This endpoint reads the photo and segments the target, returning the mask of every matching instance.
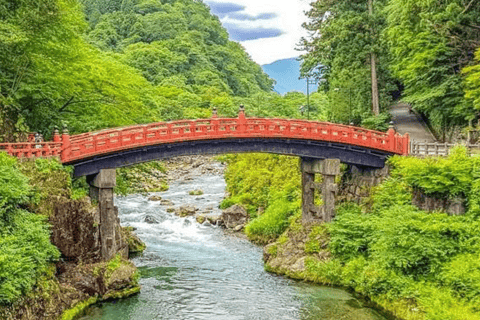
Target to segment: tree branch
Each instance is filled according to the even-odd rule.
[[[476,0],[471,0],[469,4],[466,6],[464,10],[461,14],[463,14],[467,12],[470,8],[471,6]]]
[[[70,105],[75,97],[73,96],[57,111],[60,112],[61,112]]]

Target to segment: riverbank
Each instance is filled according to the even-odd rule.
[[[0,188],[0,268],[0,318],[8,320],[57,319],[72,319],[93,302],[125,297],[139,292],[137,268],[128,260],[128,253],[140,248],[136,237],[127,229],[116,240],[120,249],[116,257],[109,261],[103,263],[100,258],[99,217],[98,208],[92,206],[83,189],[74,188],[71,178],[71,169],[63,166],[56,160],[39,159],[19,162],[13,158],[0,153],[0,167],[2,182]],[[119,224],[115,227],[121,229]]]
[[[264,255],[267,270],[294,278],[327,285],[341,286],[355,290],[400,319],[416,320],[427,319],[480,319],[477,307],[480,300],[479,248],[480,211],[478,192],[480,184],[479,175],[480,159],[467,156],[466,150],[458,147],[448,159],[420,159],[396,156],[389,161],[392,169],[390,178],[372,190],[371,195],[359,204],[346,202],[338,207],[336,220],[331,224],[302,225],[299,209],[299,195],[292,193],[289,187],[299,179],[299,173],[295,172],[285,177],[284,173],[292,168],[290,160],[273,156],[265,161],[265,155],[244,155],[232,156],[226,173],[227,189],[232,195],[223,202],[228,204],[239,202],[250,208],[248,212],[256,214],[255,207],[264,207],[265,211],[253,218],[245,228],[247,234],[252,241],[266,244]],[[453,206],[461,209],[451,211],[461,215],[451,215],[446,213]],[[269,167],[274,163],[278,168]]]
[[[132,260],[139,267],[141,291],[137,296],[113,302],[103,302],[89,308],[81,320],[175,319],[181,320],[198,319],[298,319],[313,320],[317,319],[334,320],[386,320],[375,311],[364,306],[363,301],[343,290],[297,282],[265,272],[262,260],[262,248],[248,241],[244,233],[222,228],[207,222],[197,223],[194,216],[181,216],[167,210],[171,207],[149,199],[153,197],[160,197],[178,207],[188,204],[197,206],[199,213],[209,207],[213,207],[211,214],[217,217],[222,211],[217,207],[225,195],[225,181],[221,175],[208,173],[186,180],[180,179],[171,183],[168,191],[146,194],[133,194],[115,199],[122,225],[135,228],[138,235],[147,245],[146,251]],[[203,189],[203,195],[191,195],[189,191]]]

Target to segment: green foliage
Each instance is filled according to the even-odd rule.
[[[473,105],[476,110],[480,110],[480,47],[476,52],[475,59],[476,57],[476,63],[474,66],[468,67],[463,70],[467,75],[466,80],[466,97]]]
[[[465,148],[457,147],[448,158],[437,158],[419,159],[404,157],[391,157],[392,176],[376,189],[365,207],[354,204],[344,204],[338,208],[335,220],[328,228],[330,238],[329,249],[333,258],[327,262],[311,257],[306,262],[305,278],[322,283],[331,283],[351,287],[405,319],[480,319],[478,304],[480,300],[480,245],[480,222],[478,218],[478,157],[467,157]],[[435,195],[443,198],[465,196],[469,204],[466,216],[450,216],[441,212],[430,213],[421,211],[411,204],[411,191],[417,188],[426,194]],[[315,252],[315,246],[309,246],[310,252]]]
[[[471,198],[470,202],[478,197],[471,192],[473,183],[480,177],[480,159],[476,157],[468,157],[466,147],[458,146],[451,150],[449,158],[428,158],[424,160],[412,157],[404,158],[398,157],[394,157],[389,161],[395,168],[392,173],[393,176],[400,177],[411,187],[422,190],[425,194],[434,195],[438,197],[454,197]]]
[[[279,194],[267,208],[263,214],[249,222],[245,228],[245,232],[250,239],[257,242],[266,243],[277,238],[285,231],[289,224],[288,218],[292,216],[299,208],[299,202],[290,202],[285,194]]]
[[[50,229],[46,222],[46,218],[40,215],[33,214],[20,208],[20,205],[24,205],[33,198],[32,189],[28,184],[29,180],[20,170],[17,164],[17,160],[8,156],[4,153],[0,153],[0,273],[0,304],[10,304],[24,294],[30,291],[37,278],[48,271],[51,262],[59,258],[59,252],[50,242]],[[39,162],[39,170],[44,173],[48,166],[43,162]]]
[[[43,159],[30,160],[21,162],[20,166],[22,173],[28,177],[30,186],[34,189],[33,198],[29,203],[29,207],[33,212],[47,216],[52,214],[54,206],[54,201],[51,200],[58,197],[63,197],[70,198],[73,191],[75,192],[76,196],[82,196],[81,192],[72,190],[72,180],[71,178],[73,167],[67,167],[62,165],[58,159]]]
[[[273,200],[283,197],[289,202],[293,202],[299,198],[300,176],[298,166],[298,159],[294,157],[276,155],[260,154],[240,154],[236,155],[232,155],[227,158],[228,167],[225,173],[225,177],[227,184],[227,190],[231,195],[221,203],[221,207],[225,208],[237,203],[244,205],[251,216],[255,216],[255,213],[258,207],[268,208]],[[278,196],[279,192],[282,192],[282,196]]]
[[[1,152],[0,155],[0,231],[3,226],[3,222],[9,220],[9,215],[13,213],[19,204],[25,204],[28,200],[30,195],[31,189],[28,183],[28,178],[22,175],[18,167],[16,159],[7,155],[6,153]]]
[[[326,91],[330,106],[328,119],[335,122],[360,124],[379,129],[385,126],[387,116],[373,117],[371,110],[372,101],[371,64],[371,53],[376,54],[380,101],[381,109],[386,111],[392,102],[391,93],[397,89],[397,85],[391,75],[389,69],[389,52],[381,36],[386,24],[382,10],[388,0],[374,1],[374,12],[370,16],[368,8],[368,0],[356,1],[341,0],[343,1],[316,1],[311,3],[311,10],[307,12],[308,22],[303,24],[307,30],[312,31],[313,36],[307,39],[302,39],[302,46],[309,52],[301,57],[303,61],[301,70],[304,75],[312,74],[318,79],[324,80],[320,88]]]
[[[313,226],[312,230],[308,236],[308,240],[305,244],[305,250],[304,248],[305,253],[317,253],[321,251],[321,243],[322,239],[326,239],[328,237],[328,233],[327,229],[325,225],[321,225],[317,226]]]
[[[141,163],[133,166],[117,168],[115,193],[123,196],[134,193],[151,192],[155,192],[168,190],[168,185],[163,177],[163,175],[166,171],[162,163],[158,161],[151,161],[153,162]]]
[[[266,243],[275,239],[285,231],[289,224],[289,218],[299,211],[300,205],[300,176],[298,168],[298,159],[294,157],[263,154],[238,154],[222,157],[221,161],[226,161],[228,165],[225,175],[229,197],[223,200],[221,207],[226,208],[235,204],[240,204],[245,207],[253,220],[247,224],[245,231],[250,239],[257,242]],[[257,217],[257,211],[260,207],[266,210],[263,214]]]
[[[473,52],[480,46],[478,29],[479,21],[480,5],[476,2],[458,0],[446,1],[428,1],[390,0],[385,10],[388,23],[385,35],[392,57],[391,69],[397,78],[401,80],[405,87],[404,100],[411,103],[414,109],[426,114],[433,126],[438,132],[444,130],[444,126],[464,125],[466,120],[474,118],[475,113],[471,101],[464,100],[464,85],[461,70],[473,63]]]

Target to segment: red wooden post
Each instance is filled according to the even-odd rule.
[[[57,143],[61,141],[60,134],[59,136],[59,131],[57,126],[54,127],[53,136],[53,142],[57,142]]]
[[[50,157],[51,155],[51,151],[48,143],[45,143],[43,146],[42,152],[42,156],[45,157]]]
[[[395,152],[396,146],[396,142],[395,144],[396,137],[395,133],[394,124],[392,120],[390,123],[390,125],[388,131],[387,131],[389,142],[388,146],[389,150],[390,151]]]
[[[11,144],[7,144],[6,147],[6,149],[5,149],[7,153],[7,154],[12,156],[14,155],[13,150],[11,146]]]
[[[402,155],[406,156],[409,155],[410,151],[409,148],[410,142],[410,138],[408,133],[406,133],[403,138],[403,151]]]
[[[62,136],[61,138],[62,142],[61,155],[61,161],[63,162],[67,162],[70,156],[71,151],[71,147],[70,136],[66,124],[63,128]]]
[[[238,128],[238,133],[245,133],[246,131],[246,122],[244,104],[240,105],[238,117],[239,121],[238,120],[238,125],[237,130]]]
[[[32,144],[30,143],[28,143],[25,148],[23,152],[23,156],[27,158],[31,158],[32,154]]]

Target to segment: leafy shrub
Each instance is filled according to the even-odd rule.
[[[276,200],[268,206],[264,214],[254,219],[247,224],[245,231],[248,237],[252,240],[266,243],[277,238],[279,236],[285,231],[289,224],[288,218],[294,214],[299,207],[299,203],[290,202],[284,194],[280,194]]]
[[[238,203],[244,205],[249,213],[254,216],[258,207],[267,208],[273,200],[275,192],[282,190],[288,190],[287,195],[291,202],[300,197],[300,176],[298,162],[298,158],[294,157],[277,155],[263,154],[240,154],[228,156],[225,160],[228,165],[225,173],[225,177],[227,184],[227,190],[231,196],[223,201],[222,207],[227,207]]]
[[[16,160],[0,152],[0,304],[6,304],[14,302],[20,296],[30,291],[39,276],[47,271],[51,262],[59,258],[59,252],[50,242],[50,229],[44,216],[33,214],[21,209],[21,206],[26,205],[29,200],[34,199],[32,189],[28,184],[29,179],[21,173]],[[38,175],[42,175],[49,170],[46,162],[39,161]]]

